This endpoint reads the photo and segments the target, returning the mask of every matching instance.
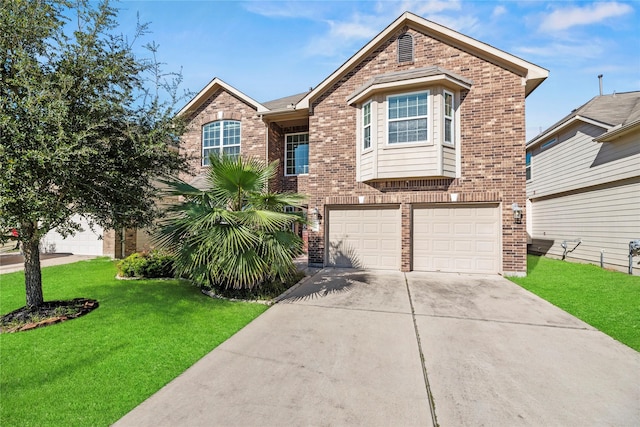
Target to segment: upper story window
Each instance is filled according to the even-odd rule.
[[[444,117],[444,142],[452,145],[455,143],[454,138],[455,138],[454,125],[454,113],[455,109],[454,102],[454,96],[452,92],[444,91],[443,115]]]
[[[553,145],[557,142],[557,138],[552,138],[541,145],[541,149],[544,149],[549,147]]]
[[[531,164],[532,154],[531,152],[527,152],[526,155],[526,179],[527,181],[531,179],[532,177]]]
[[[413,38],[409,33],[405,33],[398,37],[397,41],[398,59],[398,63],[409,62],[413,62]]]
[[[428,102],[429,91],[424,92],[396,95],[387,97],[388,111],[388,144],[415,143],[424,142],[428,141]]]
[[[209,157],[211,154],[220,155],[238,156],[240,154],[241,132],[241,123],[238,121],[224,120],[207,124],[203,128],[203,141],[202,145],[203,149],[203,158],[202,165],[210,165]]]
[[[285,174],[288,175],[308,174],[309,156],[309,133],[296,133],[294,134],[287,134],[285,137],[286,142],[285,153]]]
[[[371,148],[371,102],[367,102],[362,108],[363,140],[363,149],[365,150]]]

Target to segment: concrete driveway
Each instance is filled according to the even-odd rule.
[[[354,426],[422,426],[541,425],[583,426],[596,425],[632,426],[640,424],[640,354],[616,341],[499,276],[386,272],[325,269],[117,422],[116,426]]]

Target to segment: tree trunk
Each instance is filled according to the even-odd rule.
[[[28,308],[34,308],[44,303],[43,297],[40,259],[39,244],[39,239],[32,238],[23,240],[24,266],[26,293],[26,304]]]

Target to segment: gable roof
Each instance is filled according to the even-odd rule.
[[[593,124],[607,130],[607,132],[595,140],[602,141],[606,140],[607,136],[615,132],[617,136],[623,136],[619,133],[620,128],[629,129],[640,124],[640,90],[635,92],[617,93],[606,95],[600,95],[593,98],[586,103],[576,109],[527,143],[527,148],[530,148],[538,144],[552,135],[573,124],[579,121]]]
[[[525,96],[529,95],[532,91],[548,77],[548,70],[505,52],[501,50],[409,12],[405,12],[350,58],[340,67],[298,102],[296,109],[308,108],[312,100],[320,95],[380,45],[385,42],[391,34],[406,25],[453,46],[458,47],[488,61],[499,65],[511,70],[526,79],[525,86]]]
[[[216,77],[197,94],[177,113],[178,116],[195,111],[198,107],[220,88],[230,93],[234,96],[256,109],[257,112],[269,111],[266,107],[252,98],[226,83],[217,77]]]

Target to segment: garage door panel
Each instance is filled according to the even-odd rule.
[[[415,208],[413,212],[413,270],[432,271],[482,273],[496,273],[500,271],[499,236],[499,209],[495,206],[450,206],[446,207]]]
[[[82,230],[75,233],[75,235],[64,237],[54,230],[49,231],[42,239],[42,245],[47,251],[61,253],[72,253],[78,255],[103,255],[103,243],[102,236],[104,231],[102,227],[95,225],[92,230],[87,220],[83,217],[79,215],[73,215],[72,220],[80,224]]]
[[[379,269],[400,269],[400,218],[399,209],[370,209],[356,208],[341,210],[329,210],[329,236],[328,265],[340,267],[374,268]]]

